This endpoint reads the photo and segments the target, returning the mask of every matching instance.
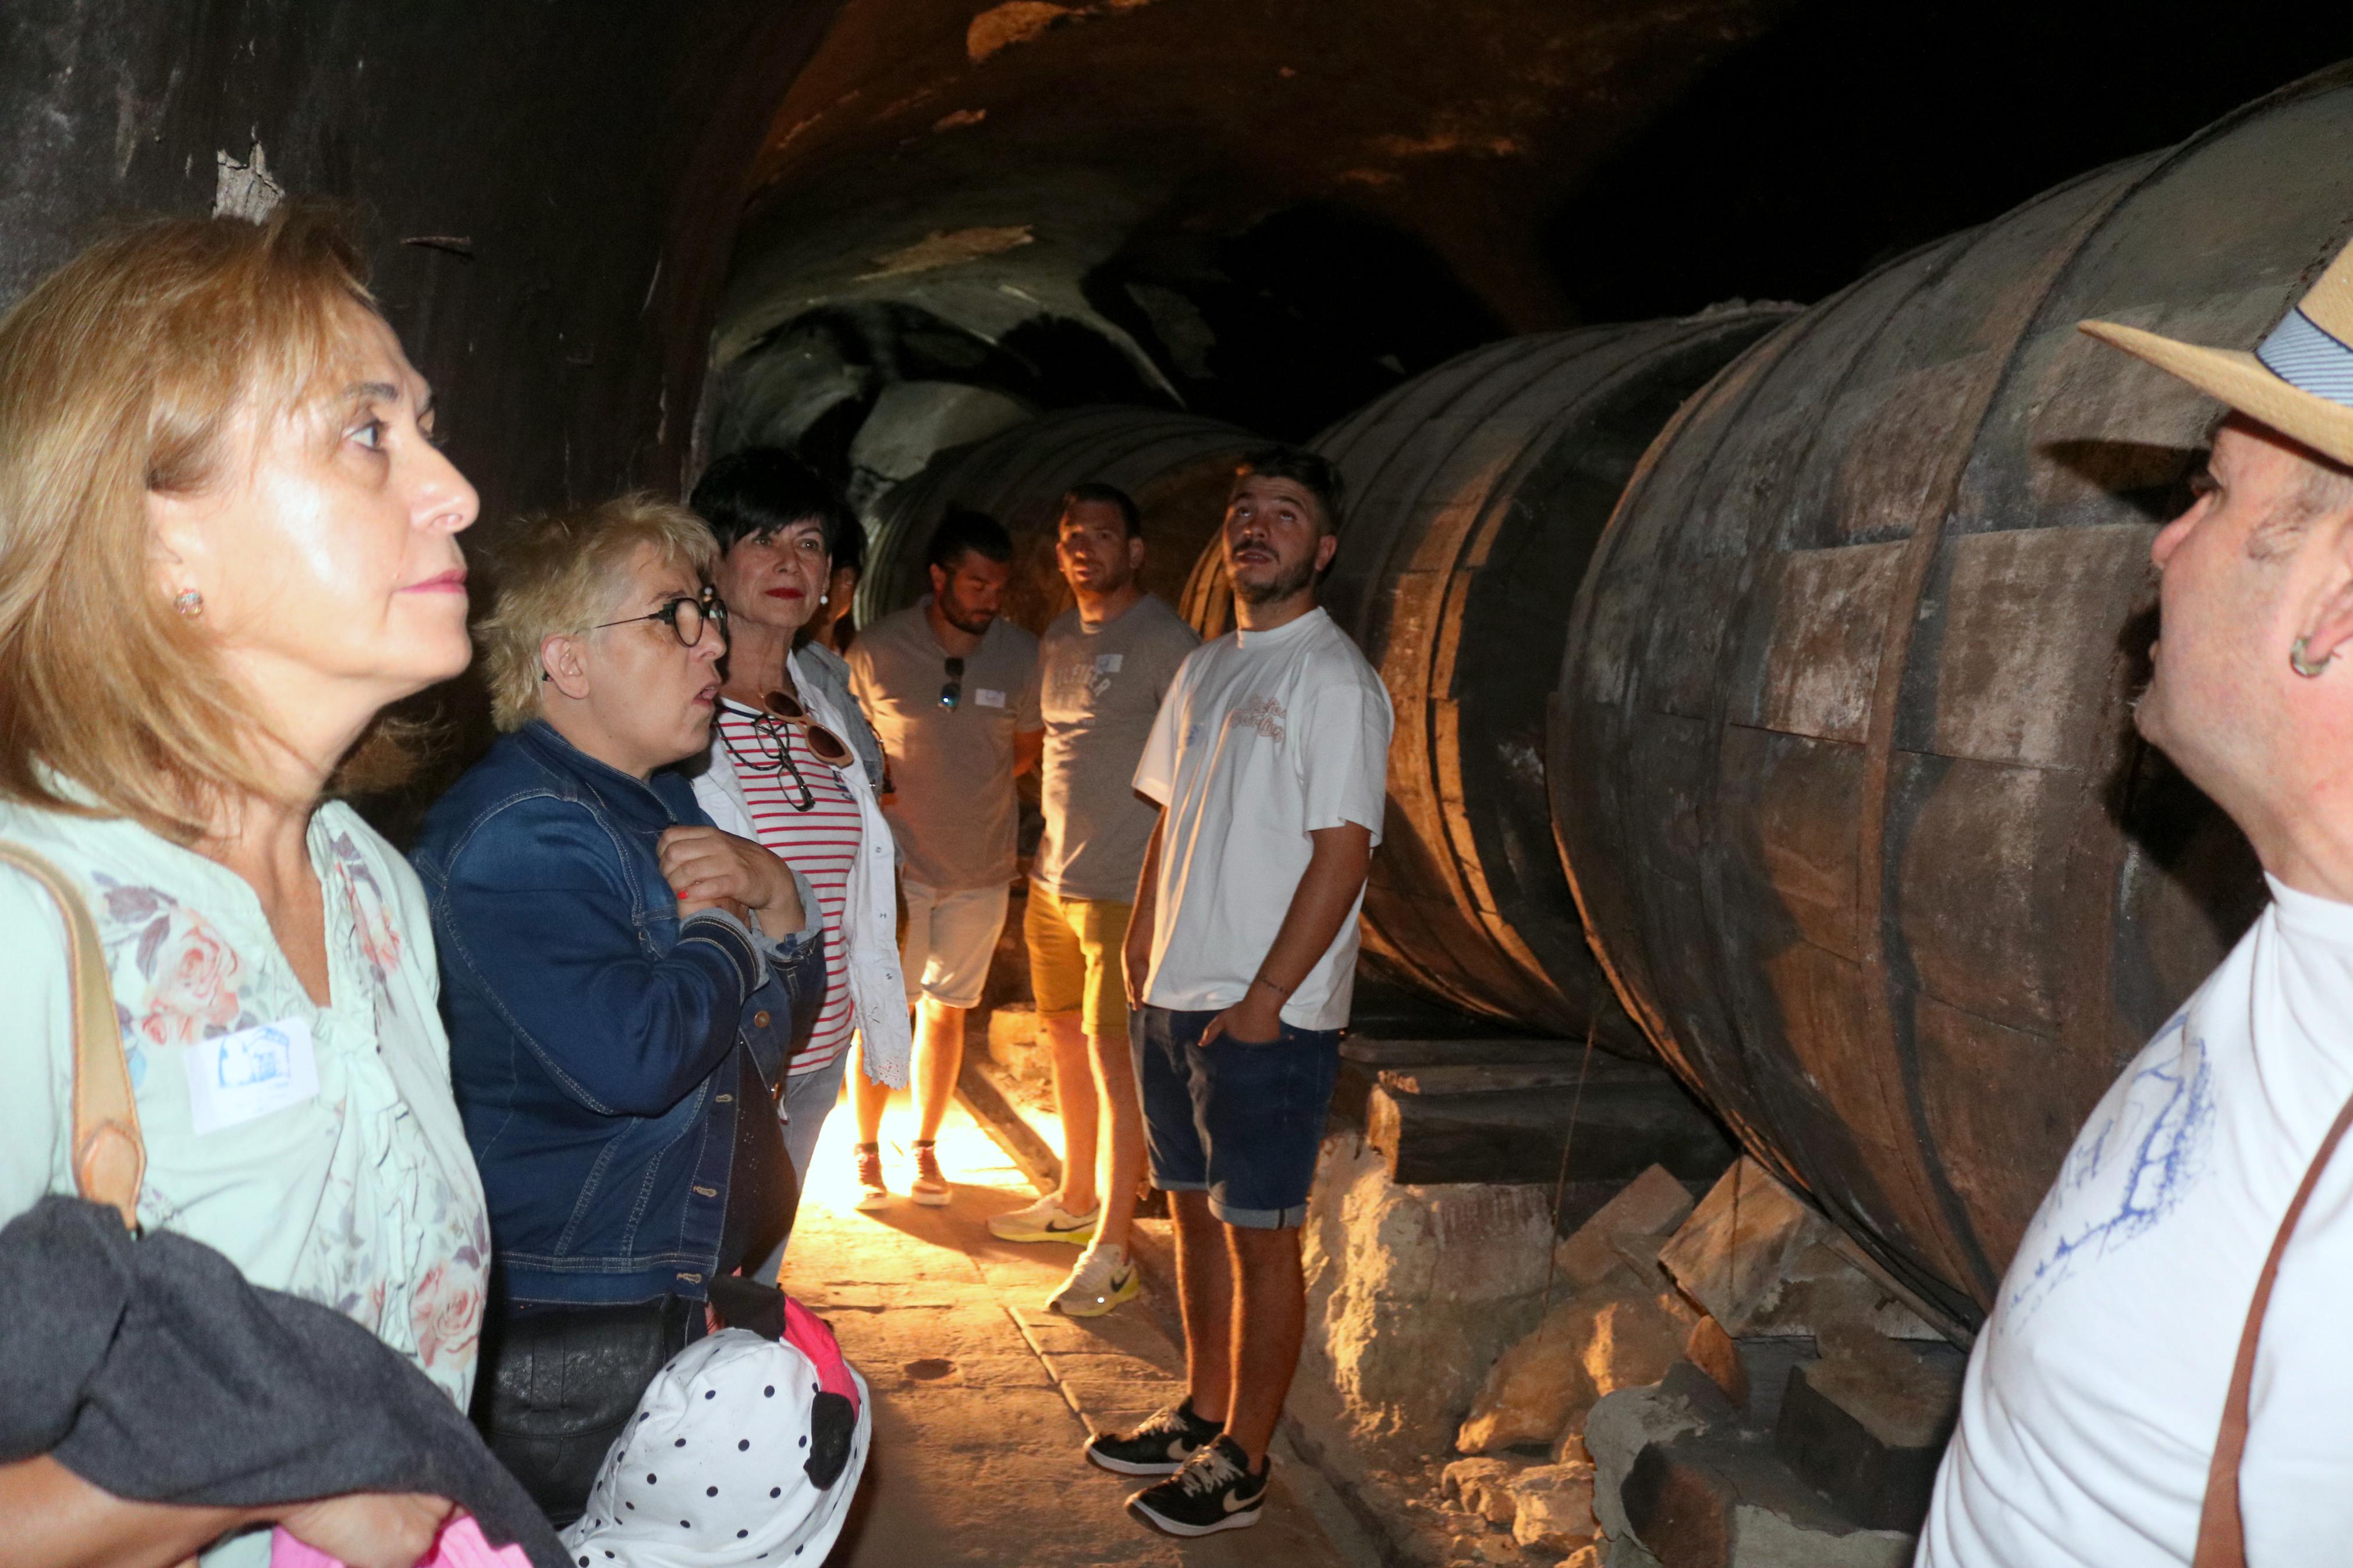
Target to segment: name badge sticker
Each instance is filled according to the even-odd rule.
[[[1124,659],[1124,655],[1120,653],[1109,653],[1097,656],[1094,662],[1095,670],[1107,674],[1115,674],[1120,671]]]
[[[977,706],[1002,709],[1007,706],[1007,694],[1001,690],[976,688],[974,698]]]
[[[193,1131],[200,1136],[235,1126],[316,1097],[319,1089],[313,1041],[309,1023],[299,1018],[290,1018],[198,1042],[185,1052]]]

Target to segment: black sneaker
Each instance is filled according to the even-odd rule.
[[[1264,1465],[1254,1474],[1248,1468],[1246,1452],[1230,1437],[1221,1435],[1193,1456],[1176,1474],[1129,1497],[1128,1505],[1158,1529],[1174,1535],[1194,1537],[1258,1523],[1270,1468]]]
[[[1210,1422],[1194,1415],[1189,1398],[1175,1405],[1164,1407],[1126,1434],[1100,1433],[1087,1443],[1085,1456],[1096,1465],[1119,1474],[1134,1476],[1165,1476],[1176,1474],[1198,1449],[1210,1443],[1222,1430],[1222,1424]]]

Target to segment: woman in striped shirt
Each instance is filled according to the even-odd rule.
[[[797,1178],[804,1178],[826,1116],[838,1100],[853,1034],[862,1037],[864,1069],[880,1083],[904,1084],[911,1041],[895,938],[895,847],[877,801],[882,768],[880,743],[848,688],[848,667],[828,647],[795,639],[828,595],[834,543],[859,524],[841,500],[801,461],[781,449],[752,448],[720,458],[696,485],[691,502],[722,545],[716,584],[730,611],[730,650],[708,766],[694,783],[698,798],[715,824],[765,846],[807,877],[822,906],[828,936],[828,991],[811,1038],[789,1064],[783,1108],[786,1147]],[[762,1277],[774,1279],[780,1246]]]

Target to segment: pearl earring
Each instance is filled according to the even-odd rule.
[[[829,593],[820,595],[820,605],[829,604]]]
[[[201,614],[203,609],[203,596],[199,591],[190,588],[181,592],[173,599],[173,606],[180,615],[192,618]]]

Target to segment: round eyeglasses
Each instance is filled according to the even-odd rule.
[[[728,615],[727,607],[712,588],[705,587],[698,596],[679,596],[665,602],[659,609],[647,615],[598,624],[590,630],[653,620],[665,623],[681,645],[691,649],[700,643],[706,624],[713,624],[724,635]]]

